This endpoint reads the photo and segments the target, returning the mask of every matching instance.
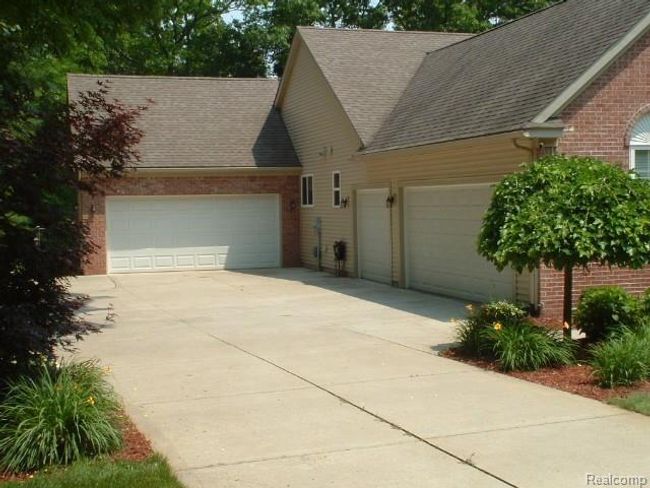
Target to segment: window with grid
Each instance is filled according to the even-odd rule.
[[[631,132],[630,139],[630,168],[641,178],[650,179],[650,113],[640,119],[634,126]]]

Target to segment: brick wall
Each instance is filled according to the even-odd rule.
[[[627,169],[629,165],[629,132],[639,117],[650,112],[650,35],[646,35],[640,40],[564,110],[560,117],[569,129],[559,142],[558,149],[560,153],[590,156],[606,160]],[[586,287],[604,284],[618,284],[633,292],[640,292],[650,286],[650,268],[636,271],[595,266],[588,272],[574,270],[574,304]],[[561,273],[543,268],[540,272],[540,300],[543,305],[543,315],[549,318],[562,318],[563,277]]]
[[[105,196],[118,195],[175,195],[240,194],[279,193],[281,202],[282,236],[282,265],[287,267],[300,265],[299,248],[299,178],[295,175],[279,175],[277,176],[219,176],[185,177],[129,177],[113,181],[104,188],[103,195],[92,196],[85,194],[80,195],[80,207],[81,217],[89,226],[91,242],[95,245],[95,252],[89,256],[83,267],[84,274],[106,274]]]

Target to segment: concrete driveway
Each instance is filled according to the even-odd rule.
[[[112,378],[134,420],[152,441],[155,448],[166,455],[188,487],[224,488],[233,487],[357,488],[403,487],[589,487],[587,475],[650,476],[650,419],[593,401],[437,357],[437,352],[454,339],[450,318],[464,316],[464,303],[358,280],[343,279],[296,268],[258,272],[207,272],[81,277],[73,281],[73,289],[93,297],[86,312],[94,321],[103,322],[107,314],[116,314],[113,322],[80,344],[79,355],[97,357],[112,368]]]

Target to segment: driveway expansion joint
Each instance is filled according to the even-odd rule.
[[[487,470],[478,466],[469,459],[465,459],[396,423],[391,421],[340,395],[331,390],[292,371],[274,362],[215,335],[207,333],[207,335],[224,344],[238,350],[285,372],[307,383],[337,399],[341,402],[350,406],[401,432],[407,436],[415,439],[471,468],[476,470],[512,488],[519,488],[518,486]]]
[[[269,390],[245,392],[232,394],[227,394],[203,396],[190,398],[186,398],[178,400],[165,400],[136,403],[137,406],[143,407],[161,405],[167,405],[177,403],[181,403],[197,401],[212,400],[260,395],[268,395],[291,392],[301,391],[313,389],[312,385],[300,387],[288,388],[276,390]]]
[[[382,443],[370,445],[319,451],[314,451],[297,454],[290,454],[278,456],[273,456],[229,462],[217,463],[193,467],[182,468],[178,470],[182,472],[191,471],[198,471],[207,469],[225,467],[259,463],[282,460],[303,458],[308,457],[342,453],[375,449],[379,449],[384,447],[401,446],[417,442],[413,440],[407,441]]]
[[[630,412],[622,412],[605,415],[559,420],[537,423],[490,429],[464,432],[442,435],[428,437],[428,439],[442,439],[467,436],[488,433],[513,431],[522,429],[540,427],[548,425],[555,425],[568,423],[572,423],[617,417],[626,416],[630,415]]]
[[[441,357],[440,355],[435,352],[421,349],[405,344],[379,336],[365,332],[359,331],[352,329],[346,328],[347,331],[360,335],[377,339],[384,342],[395,345],[417,352],[428,355],[428,356]]]

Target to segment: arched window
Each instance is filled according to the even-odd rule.
[[[631,132],[630,141],[630,169],[633,169],[641,178],[650,179],[650,114],[643,117],[636,123]]]

